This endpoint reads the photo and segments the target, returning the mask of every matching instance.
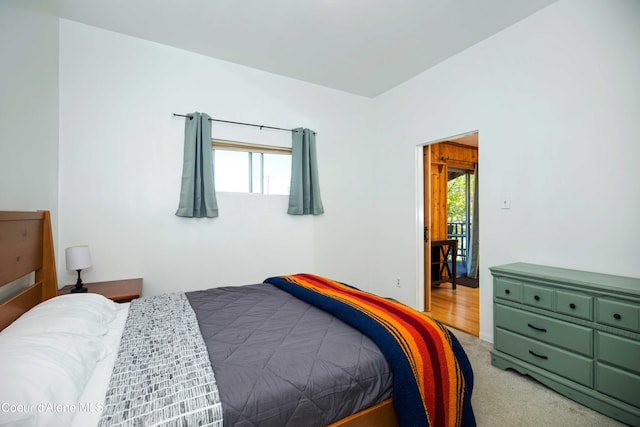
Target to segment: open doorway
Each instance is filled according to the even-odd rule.
[[[456,239],[456,256],[451,256],[447,264],[453,272],[453,258],[456,259],[456,271],[455,284],[478,289],[479,283],[477,268],[477,242],[474,242],[473,229],[475,210],[474,201],[478,200],[475,196],[476,170],[475,165],[470,164],[468,168],[448,167],[447,200],[447,239]]]
[[[468,134],[435,142],[423,147],[424,193],[424,247],[424,282],[425,310],[433,317],[445,324],[477,336],[479,332],[479,298],[478,263],[479,241],[477,192],[478,172],[478,131]]]

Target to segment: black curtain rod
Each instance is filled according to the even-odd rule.
[[[455,161],[456,162],[460,162],[474,164],[474,166],[477,162],[465,160],[456,159],[443,156],[441,156],[440,159],[441,160],[445,162],[449,160]]]
[[[255,124],[239,122],[210,118],[208,120],[213,121],[227,123],[242,125],[256,127],[260,128],[261,130],[264,128],[269,129],[280,130],[290,132],[294,132],[294,130],[290,129],[281,128]],[[191,121],[193,118],[193,116],[173,113],[173,116],[182,117],[188,117]]]

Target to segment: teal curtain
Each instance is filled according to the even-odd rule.
[[[292,167],[288,214],[297,215],[302,215],[311,214],[316,215],[324,213],[320,192],[317,166],[316,145],[315,132],[309,129],[297,128],[292,131]]]
[[[183,217],[218,217],[218,210],[215,192],[213,153],[211,142],[211,123],[207,114],[195,112],[187,115],[185,122],[184,156],[181,191],[179,205],[176,215]]]

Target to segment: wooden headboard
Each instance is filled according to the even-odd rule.
[[[31,273],[35,271],[35,282],[14,296],[0,304],[0,331],[29,309],[43,301],[56,296],[58,292],[50,215],[49,211],[26,212],[10,211],[0,211],[0,287],[5,285]]]

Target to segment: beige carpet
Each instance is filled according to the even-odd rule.
[[[452,330],[463,346],[472,364],[475,379],[472,402],[478,426],[483,427],[590,427],[621,426],[625,425],[579,404],[553,391],[527,376],[523,376],[512,370],[503,371],[492,366],[490,352],[493,345],[463,332]]]

